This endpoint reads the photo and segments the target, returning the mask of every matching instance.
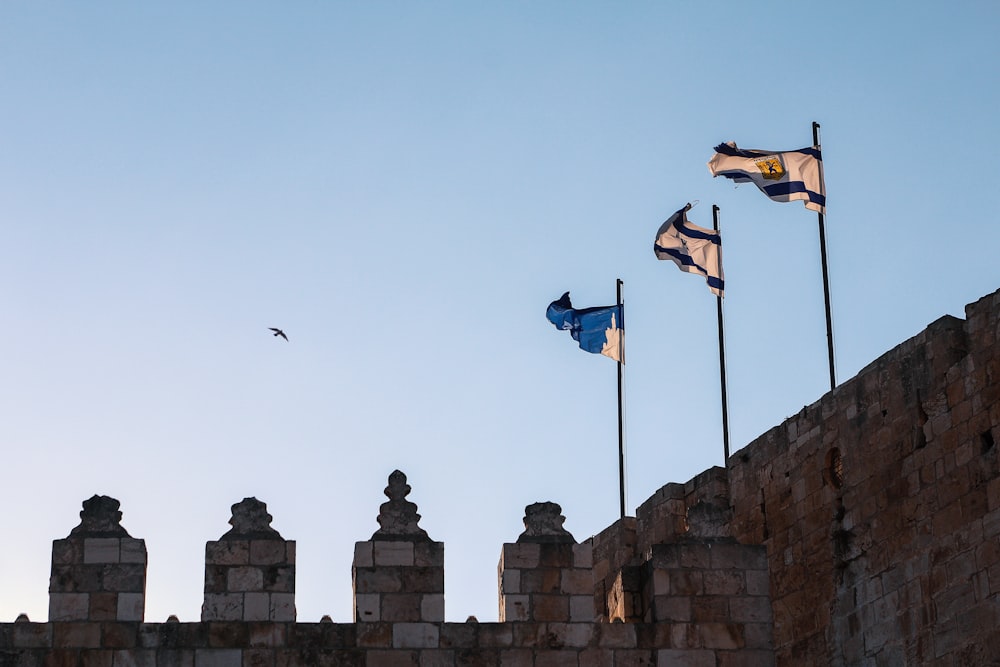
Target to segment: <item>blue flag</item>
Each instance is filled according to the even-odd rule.
[[[698,274],[705,277],[710,290],[719,297],[723,296],[724,284],[721,257],[721,238],[719,232],[702,228],[688,221],[686,213],[692,206],[688,204],[665,221],[658,230],[654,242],[654,252],[659,260],[673,260],[682,271]]]
[[[623,342],[624,332],[622,306],[618,305],[611,306],[574,309],[570,300],[568,291],[560,298],[549,305],[546,312],[547,319],[558,329],[570,331],[572,338],[579,342],[579,347],[587,352],[603,354],[619,362],[623,362]]]

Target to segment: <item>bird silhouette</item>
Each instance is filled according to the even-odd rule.
[[[287,335],[280,329],[272,327],[269,327],[270,330],[274,332],[273,336],[277,337],[279,336],[288,341]]]

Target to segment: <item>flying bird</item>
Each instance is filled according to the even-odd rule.
[[[279,336],[288,341],[288,338],[284,332],[280,329],[272,327],[269,327],[270,330],[274,332],[273,336],[277,337]]]

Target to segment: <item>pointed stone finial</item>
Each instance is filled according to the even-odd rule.
[[[540,502],[526,506],[524,520],[525,530],[517,539],[517,543],[561,543],[576,544],[574,536],[562,527],[565,519],[561,514],[561,506],[553,502]]]
[[[112,497],[95,495],[83,502],[83,509],[80,513],[81,523],[71,531],[70,536],[89,537],[129,537],[128,533],[120,524],[122,514],[119,510],[120,502]]]
[[[389,501],[381,505],[378,519],[380,529],[373,534],[372,540],[429,541],[428,534],[417,525],[421,517],[417,512],[417,505],[405,499],[410,494],[411,488],[406,482],[406,475],[399,470],[395,470],[389,475],[388,486],[383,490]]]
[[[232,505],[232,517],[228,523],[234,527],[223,535],[219,540],[242,539],[282,539],[280,534],[270,526],[273,517],[268,513],[266,503],[260,501],[254,497],[248,497],[239,503]]]

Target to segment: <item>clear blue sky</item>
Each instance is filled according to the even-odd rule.
[[[370,538],[389,472],[406,472],[427,533],[446,544],[446,618],[496,620],[496,567],[502,543],[516,540],[526,504],[547,499],[562,504],[567,528],[581,541],[618,519],[615,363],[583,352],[544,319],[545,306],[568,289],[578,306],[609,305],[624,279],[627,320],[628,511],[661,487],[723,464],[715,300],[701,280],[653,257],[652,240],[659,223],[689,200],[701,200],[689,219],[710,228],[712,203],[722,207],[730,416],[734,451],[829,390],[816,215],[797,203],[773,204],[751,186],[711,178],[705,164],[720,141],[773,151],[810,145],[812,120],[821,123],[828,199],[827,226],[838,376],[846,380],[887,350],[1000,286],[993,150],[1000,130],[1000,6],[996,2],[900,3],[432,2],[2,3],[0,9],[0,432],[4,536],[0,557],[0,621],[46,619],[51,543],[76,527],[82,500],[98,492],[121,500],[125,527],[149,548],[146,620],[198,620],[203,593],[204,543],[227,532],[231,505],[250,495],[265,501],[282,536],[298,541],[298,619],[350,622],[353,543]],[[291,342],[271,337],[269,326],[283,327]]]

